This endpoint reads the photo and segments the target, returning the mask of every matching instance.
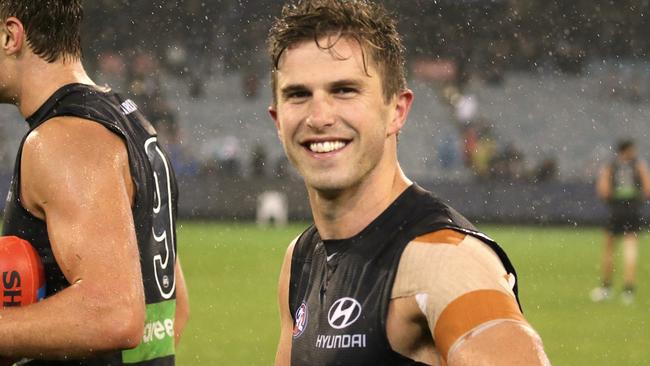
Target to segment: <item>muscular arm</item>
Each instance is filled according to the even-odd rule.
[[[175,329],[175,343],[178,344],[184,329],[189,319],[190,314],[189,299],[186,285],[179,258],[177,257],[175,268],[176,286],[176,312],[174,325]]]
[[[139,257],[131,209],[132,182],[129,172],[127,152],[122,140],[98,124],[68,117],[50,120],[31,133],[24,146],[22,158],[21,198],[24,206],[34,215],[46,221],[52,248],[57,262],[71,286],[36,304],[24,307],[0,311],[0,355],[36,358],[77,358],[113,350],[135,347],[140,342],[143,332],[145,308]]]
[[[289,287],[291,268],[291,261],[295,244],[295,239],[289,246],[286,252],[280,274],[278,290],[278,296],[280,315],[280,336],[275,361],[275,366],[289,366],[291,362],[291,346],[293,327],[293,320],[289,308]]]
[[[458,341],[455,347],[450,350],[447,360],[449,366],[486,366],[497,365],[508,366],[529,365],[533,366],[538,365],[542,366],[551,365],[544,352],[541,340],[535,331],[523,322],[511,321],[504,321],[493,325],[489,325],[478,328]]]
[[[507,272],[494,252],[478,239],[450,230],[442,230],[415,239],[403,252],[393,290],[393,299],[388,321],[390,342],[395,350],[418,361],[430,363],[439,356],[450,366],[479,365],[548,365],[540,339],[523,317],[512,291],[514,277]],[[390,315],[399,315],[396,320],[391,320]],[[434,343],[435,351],[430,346]]]

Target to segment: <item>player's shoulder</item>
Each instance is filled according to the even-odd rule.
[[[82,158],[98,155],[110,155],[114,157],[120,157],[120,152],[126,152],[123,140],[118,136],[99,123],[81,118],[69,116],[62,116],[49,119],[30,132],[25,141],[23,148],[24,154],[46,157],[52,160],[58,157],[69,158],[77,155]]]
[[[486,256],[498,260],[498,257],[486,242],[480,239],[478,235],[463,231],[460,229],[452,229],[446,228],[427,233],[416,237],[411,240],[405,249],[405,253],[418,256],[423,256],[429,259],[436,256],[445,258],[451,256],[457,257],[472,256]]]
[[[449,292],[446,287],[451,286],[455,288],[490,288],[494,287],[511,289],[510,279],[506,269],[496,253],[488,244],[476,236],[459,230],[449,229],[442,229],[419,236],[411,240],[403,251],[399,263],[393,296],[416,293],[425,288],[437,293]]]

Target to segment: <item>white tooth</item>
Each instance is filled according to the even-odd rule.
[[[345,147],[345,143],[340,141],[327,141],[323,142],[318,142],[310,143],[309,148],[312,151],[318,153],[326,153],[341,149],[341,148]]]

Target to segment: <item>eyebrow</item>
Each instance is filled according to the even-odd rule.
[[[342,87],[347,87],[351,86],[356,87],[360,87],[363,85],[363,81],[358,79],[343,79],[332,82],[327,85],[327,88],[330,89]],[[282,96],[286,96],[292,93],[302,91],[307,91],[311,89],[304,84],[291,84],[284,87],[280,90]]]
[[[342,79],[344,80],[339,80],[331,83],[327,86],[330,88],[347,87],[352,86],[356,87],[360,87],[364,84],[361,80],[357,79]]]
[[[284,98],[285,97],[295,92],[304,91],[308,90],[307,86],[303,84],[293,84],[283,87],[281,90],[281,94]]]

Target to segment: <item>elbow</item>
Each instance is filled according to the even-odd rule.
[[[141,315],[133,315],[124,321],[121,327],[118,327],[117,331],[114,335],[114,339],[118,341],[117,348],[120,349],[132,349],[138,346],[141,342],[143,338],[145,325],[145,321],[144,308]]]
[[[145,311],[144,306],[140,307],[128,307],[115,312],[111,317],[108,328],[111,330],[107,332],[106,337],[111,349],[131,349],[137,347],[140,343],[144,335]]]
[[[138,305],[115,307],[105,319],[105,333],[98,339],[104,339],[105,343],[100,346],[107,349],[105,351],[131,349],[137,347],[141,342],[143,338],[145,325],[145,308],[144,303]]]

